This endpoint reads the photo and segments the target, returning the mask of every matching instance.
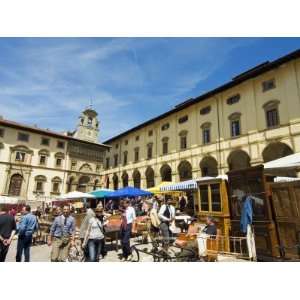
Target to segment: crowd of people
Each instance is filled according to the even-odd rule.
[[[174,206],[174,200],[170,197],[165,198],[154,196],[145,198],[123,199],[116,201],[110,199],[107,203],[99,202],[96,208],[92,209],[87,204],[85,216],[79,227],[79,233],[80,243],[84,256],[84,261],[91,262],[95,262],[99,261],[105,257],[107,253],[105,242],[106,238],[106,230],[110,216],[116,214],[121,215],[121,222],[119,232],[122,250],[121,261],[130,261],[132,257],[130,241],[134,228],[136,218],[142,216],[149,224],[148,233],[151,240],[161,237],[163,242],[163,247],[168,249],[172,235],[171,227],[175,225],[175,221],[176,211],[183,212],[188,204],[186,197],[182,197],[176,201],[177,207]],[[23,207],[21,213],[21,218],[16,217],[16,211],[9,211],[0,205],[0,262],[5,261],[8,250],[15,235],[18,235],[16,258],[17,263],[21,261],[24,254],[24,262],[30,262],[30,250],[34,237],[35,232],[39,229],[39,220],[42,214],[39,208],[33,214],[29,205]],[[69,204],[62,207],[51,208],[54,219],[51,225],[47,242],[51,249],[50,258],[51,262],[64,262],[68,260],[69,250],[76,245],[76,222]],[[208,217],[205,232],[210,235],[217,235],[216,227],[212,218]],[[189,231],[192,232],[194,223],[192,219]],[[49,215],[49,209],[43,213]]]

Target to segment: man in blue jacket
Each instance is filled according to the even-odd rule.
[[[38,228],[38,224],[37,217],[31,213],[31,207],[27,204],[22,210],[23,215],[20,222],[17,227],[19,236],[18,235],[17,251],[16,258],[16,262],[21,262],[22,260],[22,256],[24,250],[25,262],[29,262],[30,260],[30,249],[32,242],[32,238],[33,234]]]

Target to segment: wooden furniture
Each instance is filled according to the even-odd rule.
[[[247,195],[251,196],[253,211],[253,223],[257,255],[259,260],[272,260],[280,258],[285,258],[293,260],[300,258],[300,181],[284,182],[272,182],[274,176],[267,176],[264,172],[263,165],[242,170],[232,171],[228,173],[230,190],[230,203],[232,230],[232,235],[236,236],[241,235],[240,228],[240,220],[243,203]]]
[[[202,180],[197,182],[198,186],[197,196],[198,204],[198,212],[197,212],[200,223],[205,223],[207,216],[212,216],[215,220],[218,228],[221,234],[225,236],[229,236],[230,230],[230,216],[228,196],[228,185],[226,180],[221,178],[212,178],[214,179]],[[226,244],[227,250],[229,250],[229,245]]]

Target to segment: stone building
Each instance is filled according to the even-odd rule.
[[[91,108],[87,108],[82,114],[79,119],[79,123],[76,130],[72,133],[69,132],[64,134],[54,132],[47,130],[21,124],[0,118],[0,195],[5,195],[17,197],[24,200],[38,200],[51,199],[69,191],[78,190],[84,192],[90,191],[101,186],[101,173],[103,166],[104,153],[109,147],[105,145],[98,143],[99,123],[97,117],[97,113]]]
[[[259,164],[300,151],[300,49],[274,61],[261,64],[235,77],[229,82],[196,98],[190,99],[176,106],[171,110],[106,141],[111,147],[106,153],[104,170],[105,182],[106,187],[115,188],[131,185],[144,188],[154,186],[164,180],[180,181],[203,176],[212,176],[225,173],[229,170],[242,168]]]

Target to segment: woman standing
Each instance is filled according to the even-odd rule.
[[[89,257],[88,261],[92,262],[96,262],[99,261],[99,257],[104,243],[103,243],[105,236],[104,237],[104,232],[103,225],[101,220],[103,215],[103,208],[99,207],[98,206],[95,210],[95,216],[92,217],[89,221],[88,229],[85,236],[84,242],[84,246],[87,246],[88,255]]]

